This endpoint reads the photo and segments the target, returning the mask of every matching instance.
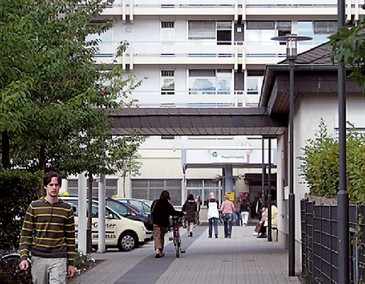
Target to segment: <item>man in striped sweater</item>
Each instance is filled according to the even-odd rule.
[[[58,196],[62,180],[60,175],[55,172],[47,172],[43,179],[43,185],[47,195],[40,199],[32,202],[27,209],[22,228],[20,243],[20,247],[21,261],[19,265],[20,269],[27,269],[29,265],[27,258],[31,252],[32,266],[31,268],[33,283],[45,284],[50,283],[66,283],[67,275],[72,278],[75,273],[74,261],[75,251],[75,228],[73,211],[71,206],[67,203],[62,201]]]

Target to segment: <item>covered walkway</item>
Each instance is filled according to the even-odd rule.
[[[115,135],[129,135],[133,133],[150,136],[155,135],[195,136],[222,135],[258,135],[274,137],[282,135],[285,131],[287,127],[287,114],[269,116],[265,107],[259,107],[257,108],[156,108],[125,108],[110,115],[111,132]]]

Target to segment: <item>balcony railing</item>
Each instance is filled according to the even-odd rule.
[[[171,8],[189,8],[193,9],[202,8],[232,8],[236,6],[241,7],[245,6],[247,8],[253,7],[254,8],[311,8],[320,8],[337,7],[337,0],[318,0],[308,3],[308,0],[275,0],[275,3],[271,3],[270,1],[260,0],[189,0],[150,0],[117,0],[112,4],[108,5],[108,8],[115,7],[129,7],[133,6],[137,8],[162,8],[166,9]],[[356,0],[352,0],[352,2],[356,2]]]
[[[160,91],[142,91],[134,90],[128,98],[137,102],[132,105],[140,107],[184,107],[214,108],[235,107],[257,107],[259,100],[259,94],[253,94],[247,95],[244,90],[229,91],[224,94],[219,94],[219,92],[210,92],[210,94],[203,94],[204,92],[197,91],[192,94],[187,91],[175,91],[173,95],[162,95]]]
[[[128,48],[121,58],[115,58],[118,43],[114,42],[104,42],[99,45],[100,50],[95,59],[97,63],[103,63],[112,64],[114,58],[117,64],[122,64],[124,70],[128,64],[130,69],[134,69],[135,65],[168,64],[198,64],[205,65],[220,64],[231,65],[230,68],[237,69],[240,65],[242,69],[246,69],[246,64],[260,64],[261,60],[265,64],[274,64],[286,57],[286,46],[273,41],[263,42],[236,42],[232,45],[218,45],[214,42],[191,41],[181,42],[176,42],[167,45],[160,42],[137,42],[135,41],[130,43]],[[298,53],[303,52],[323,42],[310,41],[298,44]]]
[[[227,15],[231,15],[236,22],[239,18],[245,20],[247,15],[307,15],[328,15],[337,16],[337,0],[318,0],[314,1],[302,0],[276,0],[274,1],[260,0],[170,0],[117,0],[112,4],[108,4],[103,13],[105,15],[121,15],[123,21],[133,21],[135,16],[142,15]],[[361,15],[365,15],[365,11],[361,8],[363,4],[363,0],[346,0],[346,14],[347,20],[352,20],[359,21]]]

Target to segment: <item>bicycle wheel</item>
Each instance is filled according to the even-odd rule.
[[[8,255],[3,256],[3,258],[6,262],[8,267],[8,269],[4,269],[8,271],[9,272],[5,275],[4,276],[4,281],[2,277],[1,279],[1,283],[9,283],[30,284],[32,283],[32,279],[30,271],[30,269],[26,270],[20,270],[19,268],[20,256],[17,254],[10,254]]]

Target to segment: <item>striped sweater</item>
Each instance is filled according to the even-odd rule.
[[[26,212],[21,233],[20,246],[20,251],[21,259],[23,260],[27,258],[31,251],[31,255],[47,258],[67,258],[68,262],[68,265],[74,265],[75,247],[75,228],[73,211],[71,206],[67,203],[59,199],[57,203],[52,204],[46,201],[44,197],[32,202],[29,206]]]

